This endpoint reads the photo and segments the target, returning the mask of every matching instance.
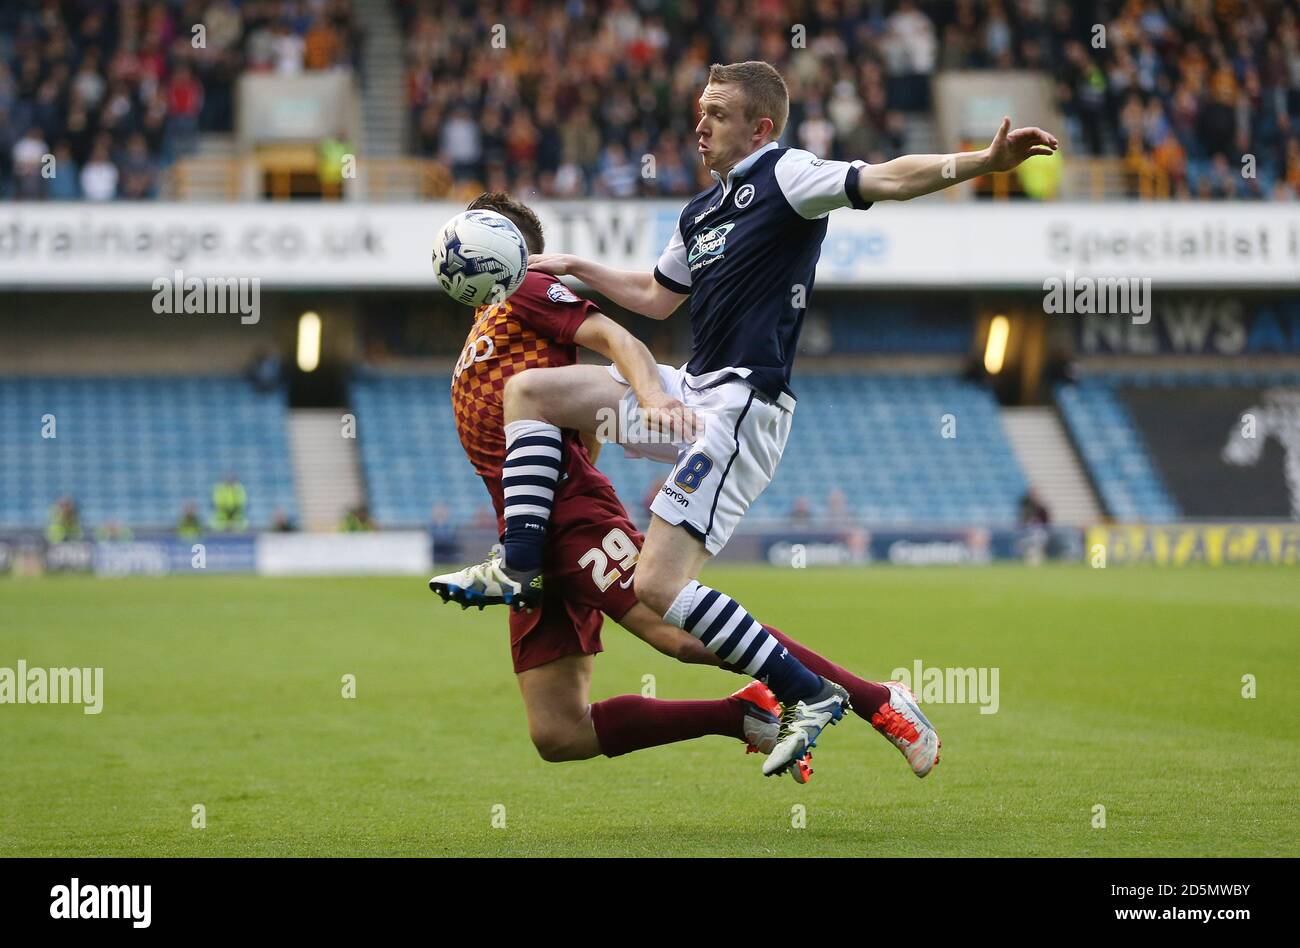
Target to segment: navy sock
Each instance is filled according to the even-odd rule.
[[[804,665],[732,598],[693,580],[679,594],[664,619],[691,633],[727,664],[766,683],[780,701],[786,704],[815,696],[823,687],[822,679]]]
[[[562,452],[561,432],[557,426],[537,421],[526,420],[508,423],[505,427],[507,451],[502,470],[505,529],[503,539],[506,565],[513,570],[530,571],[541,567],[547,530],[560,471]]]

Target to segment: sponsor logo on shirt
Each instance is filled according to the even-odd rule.
[[[726,237],[735,226],[734,222],[729,222],[722,225],[704,230],[694,236],[693,242],[688,254],[688,263],[693,265],[702,258],[717,257],[722,254],[725,247]]]
[[[664,495],[683,507],[689,507],[689,501],[687,497],[683,494],[666,485],[660,489]]]
[[[699,223],[704,218],[716,210],[722,205],[716,204],[709,207],[704,211],[696,216],[693,223]]]
[[[578,297],[564,284],[560,282],[556,282],[548,287],[547,292],[547,296],[552,302],[559,303],[574,303],[579,302]]]

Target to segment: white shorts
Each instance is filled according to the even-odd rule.
[[[643,457],[675,466],[651,505],[652,512],[672,525],[681,525],[703,540],[709,554],[716,555],[726,544],[743,515],[771,481],[789,436],[793,413],[792,400],[786,408],[772,402],[741,380],[735,379],[705,388],[698,387],[699,379],[676,367],[658,366],[664,392],[688,406],[703,423],[704,431],[695,443],[669,443],[644,440],[639,403],[630,386],[619,404],[619,441],[628,457]],[[613,364],[608,368],[615,381],[628,384]]]

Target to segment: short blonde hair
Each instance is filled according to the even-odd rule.
[[[769,63],[762,61],[748,61],[732,64],[713,64],[710,68],[708,79],[709,83],[730,83],[738,85],[742,89],[745,105],[745,117],[750,120],[766,117],[773,121],[772,140],[778,140],[784,129],[789,115],[789,93],[785,82],[778,71]]]

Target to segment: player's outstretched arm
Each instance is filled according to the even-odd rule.
[[[660,284],[651,272],[618,270],[568,254],[534,254],[529,257],[529,268],[558,276],[571,275],[626,309],[656,319],[663,319],[670,315],[686,297],[673,292]]]
[[[649,349],[626,329],[604,314],[590,313],[579,327],[574,338],[577,344],[596,352],[611,360],[633,390],[644,412],[646,427],[651,431],[660,431],[693,440],[698,436],[698,422],[692,410],[663,391],[657,363]]]
[[[1012,170],[1029,157],[1054,153],[1060,147],[1056,137],[1038,127],[1011,128],[1011,119],[1005,117],[992,143],[984,150],[947,155],[910,155],[862,168],[858,176],[859,190],[864,201],[906,200],[937,191],[985,174]]]

